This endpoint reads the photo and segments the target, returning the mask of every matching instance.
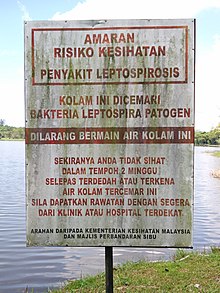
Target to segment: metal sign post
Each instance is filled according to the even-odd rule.
[[[113,247],[105,247],[105,268],[106,286],[106,293],[113,293]]]

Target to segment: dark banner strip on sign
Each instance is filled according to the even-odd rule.
[[[194,144],[194,127],[130,127],[132,128],[121,127],[107,128],[93,127],[91,128],[26,128],[25,135],[26,144]]]

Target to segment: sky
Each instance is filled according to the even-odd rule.
[[[7,125],[16,126],[25,126],[24,106],[24,20],[75,20],[86,19],[90,20],[95,19],[161,19],[196,18],[196,83],[195,106],[195,126],[196,130],[209,131],[220,123],[220,92],[219,88],[220,82],[220,0],[184,0],[180,1],[174,0],[159,0],[155,1],[145,0],[112,0],[110,1],[100,0],[11,0],[1,1],[0,18],[1,23],[0,28],[1,39],[0,46],[0,119],[4,119]]]

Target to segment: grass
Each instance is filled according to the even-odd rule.
[[[211,154],[216,157],[220,157],[220,151],[214,151],[216,152],[212,152]]]
[[[143,261],[135,263],[129,262],[114,269],[114,292],[127,293],[138,292],[142,293],[147,292],[151,293],[182,292],[205,292],[214,293],[220,292],[220,248],[216,247],[209,253],[196,253],[198,252],[189,253],[183,250],[179,250],[175,256],[173,261],[163,262],[147,262]],[[65,287],[57,290],[49,291],[55,293],[105,293],[105,274],[103,273],[96,276],[91,276],[80,280],[70,281],[66,283]]]

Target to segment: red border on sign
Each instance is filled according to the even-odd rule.
[[[139,26],[135,26],[129,27],[104,27],[95,29],[93,28],[36,28],[32,29],[32,81],[32,85],[38,86],[49,85],[53,86],[66,85],[78,86],[81,85],[102,85],[107,84],[111,85],[128,84],[186,84],[188,81],[188,26],[143,26],[145,27]],[[127,29],[132,30],[137,30],[160,29],[181,29],[185,30],[185,71],[184,80],[174,81],[157,81],[129,82],[131,81],[125,82],[80,82],[74,83],[66,82],[68,83],[58,82],[37,82],[35,78],[35,60],[34,56],[35,48],[35,32],[44,31],[86,31],[105,30],[103,31],[114,30],[123,30]]]

